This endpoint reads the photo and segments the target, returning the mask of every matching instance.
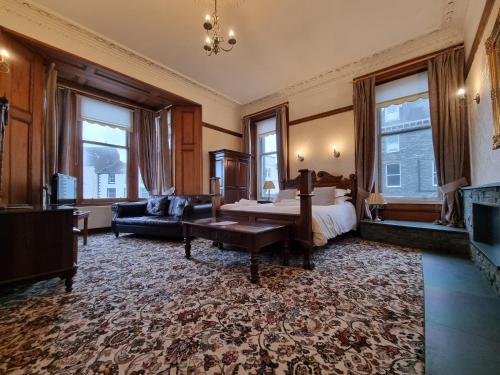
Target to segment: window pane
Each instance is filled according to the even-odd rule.
[[[276,141],[276,133],[271,133],[260,136],[259,137],[259,147],[261,155],[263,153],[276,152],[277,148]]]
[[[96,124],[83,121],[82,138],[85,141],[89,141],[103,143],[120,146],[127,146],[127,131],[113,127]]]
[[[424,94],[417,98],[410,98],[406,101],[400,101],[387,107],[378,108],[378,119],[380,128],[381,140],[380,154],[381,158],[380,165],[384,166],[381,171],[382,175],[380,189],[387,197],[434,198],[438,198],[438,192],[435,183],[433,167],[434,163],[434,155],[430,117],[429,100]]]
[[[260,198],[264,198],[273,197],[278,193],[279,189],[278,177],[277,162],[277,157],[276,153],[268,155],[261,155],[260,160]],[[263,189],[264,181],[273,181],[275,188],[269,190]]]
[[[149,196],[149,194],[146,188],[145,187],[140,171],[138,173],[139,178],[138,179],[138,186],[139,188],[138,193],[138,197],[141,198],[148,198]]]
[[[126,149],[106,146],[102,146],[85,143],[83,145],[83,158],[84,162],[83,171],[83,199],[127,198],[127,153]],[[109,175],[114,175],[114,183],[109,184]],[[115,195],[113,197],[108,195]]]

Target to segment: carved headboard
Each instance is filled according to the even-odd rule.
[[[357,185],[356,180],[356,176],[353,174],[349,175],[349,178],[343,178],[343,175],[334,176],[324,171],[319,171],[317,174],[314,170],[312,173],[312,181],[313,189],[316,187],[329,187],[334,186],[340,189],[350,189],[352,193],[348,194],[352,197],[353,204],[356,200],[356,189]],[[287,181],[284,186],[286,190],[287,189],[298,188],[300,181],[300,175],[295,178]]]

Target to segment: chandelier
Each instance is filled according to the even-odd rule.
[[[231,51],[236,43],[236,41],[233,30],[229,30],[229,39],[226,41],[221,35],[220,29],[219,18],[217,14],[217,0],[215,0],[215,6],[214,12],[211,16],[206,14],[205,21],[203,26],[207,33],[207,36],[205,42],[204,49],[208,56],[213,54],[217,55],[221,51],[227,52]]]

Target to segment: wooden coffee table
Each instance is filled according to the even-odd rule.
[[[214,224],[222,221],[210,218],[183,222],[185,249],[185,255],[187,259],[191,259],[191,240],[194,238],[202,238],[214,241],[219,244],[226,243],[247,249],[250,253],[251,257],[251,263],[250,267],[251,275],[250,279],[252,283],[259,283],[259,267],[258,252],[264,247],[281,241],[283,253],[283,265],[289,265],[289,226],[286,224],[240,223],[225,225],[220,225]]]

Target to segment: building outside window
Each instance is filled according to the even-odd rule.
[[[82,182],[83,199],[112,199],[127,198],[127,182],[129,133],[132,129],[132,110],[86,97],[80,95],[79,100],[82,142],[81,147],[83,158],[83,169]]]
[[[116,198],[116,188],[107,188],[107,198]]]
[[[376,86],[377,114],[377,121],[379,129],[378,166],[378,184],[377,189],[390,199],[435,200],[439,198],[435,176],[434,160],[427,77],[428,73],[424,72]]]
[[[268,119],[256,122],[257,136],[257,151],[258,159],[257,172],[258,178],[257,185],[257,199],[268,199],[268,190],[263,189],[264,181],[273,181],[275,188],[269,191],[271,197],[276,196],[279,190],[278,176],[277,159],[276,125],[276,124],[276,116]]]

